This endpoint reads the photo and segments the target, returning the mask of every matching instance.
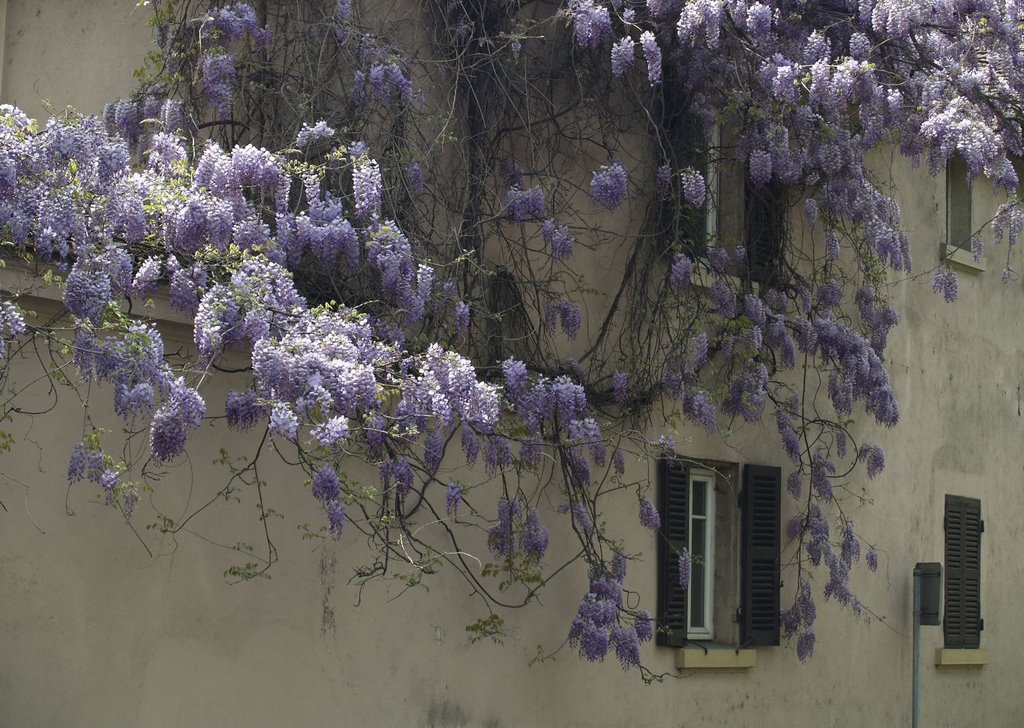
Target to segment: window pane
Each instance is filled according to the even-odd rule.
[[[969,240],[973,231],[973,226],[971,216],[971,189],[967,180],[969,169],[964,161],[958,159],[952,159],[947,166],[947,194],[948,236],[947,243],[954,247],[970,250],[970,244]]]
[[[707,514],[706,507],[707,487],[707,483],[703,481],[693,481],[693,495],[692,514],[695,516],[703,516]]]
[[[706,520],[695,517],[691,522],[691,549],[692,563],[690,592],[690,624],[694,627],[706,627],[705,605],[706,583],[706,564],[707,560],[706,547]]]

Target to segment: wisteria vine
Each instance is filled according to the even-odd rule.
[[[883,449],[856,439],[855,415],[894,427],[900,412],[882,357],[899,314],[887,301],[888,272],[910,273],[911,257],[898,206],[864,161],[871,150],[888,145],[937,174],[954,157],[1010,195],[992,222],[995,241],[1015,245],[1024,221],[1015,196],[1021,141],[1024,6],[1012,0],[858,0],[751,2],[744,0],[570,0],[563,4],[469,0],[408,4],[422,33],[347,0],[249,3],[152,0],[157,45],[137,95],[109,104],[102,118],[70,114],[38,124],[10,106],[0,110],[0,221],[6,258],[62,284],[68,326],[27,320],[20,306],[30,289],[0,303],[3,354],[10,357],[36,339],[69,353],[77,382],[104,382],[128,437],[149,437],[145,454],[131,459],[105,451],[101,430],[87,430],[71,453],[68,481],[89,481],[129,518],[159,468],[181,456],[203,421],[223,417],[230,428],[262,432],[260,450],[287,452],[308,475],[311,495],[324,511],[321,539],[358,527],[376,550],[356,574],[362,580],[394,574],[391,560],[412,565],[419,580],[445,562],[465,577],[490,614],[471,628],[477,635],[500,635],[499,608],[528,605],[550,577],[582,558],[590,582],[566,641],[592,662],[613,654],[625,668],[641,667],[640,648],[655,628],[648,611],[623,600],[623,582],[637,551],[603,505],[618,492],[635,491],[637,520],[655,533],[661,524],[648,477],[627,477],[627,461],[672,453],[671,438],[639,434],[700,429],[730,438],[747,423],[774,421],[796,511],[786,527],[796,588],[780,622],[802,661],[812,655],[818,596],[862,613],[849,573],[862,560],[874,572],[880,557],[843,511],[849,482],[884,470]],[[786,209],[772,255],[748,248],[749,231],[712,223],[739,189]],[[134,305],[159,295],[194,322],[194,350],[186,357],[167,355],[159,327]],[[202,386],[230,355],[247,361],[225,402],[207,401]],[[579,537],[579,553],[551,555],[547,526],[559,518]],[[595,294],[577,263],[605,255],[616,279]],[[482,525],[492,562],[481,571],[465,559],[463,546]],[[932,285],[948,302],[957,298],[956,272],[939,266]],[[352,482],[343,472],[352,458],[380,471],[375,483]],[[456,460],[488,474],[480,484],[445,476]],[[247,579],[277,559],[267,531],[267,556],[232,574]],[[258,484],[255,459],[233,468],[232,482]],[[689,580],[690,554],[679,557],[681,583]],[[961,245],[981,256],[980,234]],[[426,535],[414,525],[425,520],[441,524]]]

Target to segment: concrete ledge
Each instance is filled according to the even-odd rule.
[[[981,649],[950,649],[938,648],[936,651],[935,663],[937,667],[974,667],[979,668],[989,663],[989,651]]]
[[[976,262],[970,250],[960,247],[955,247],[948,245],[942,245],[940,253],[943,260],[949,262],[954,268],[969,271],[982,271],[986,270],[986,265],[984,259]]]
[[[756,649],[739,649],[727,647],[709,647],[706,651],[702,648],[684,648],[675,650],[675,661],[677,669],[684,670],[745,670],[756,666]]]

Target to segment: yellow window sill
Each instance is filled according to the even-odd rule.
[[[727,647],[709,647],[707,651],[702,648],[687,648],[677,649],[675,653],[675,660],[677,669],[684,670],[744,670],[756,666],[756,649],[739,649]]]
[[[984,258],[980,261],[975,262],[973,255],[969,249],[955,247],[948,245],[943,245],[941,252],[942,259],[952,265],[956,268],[969,271],[982,271],[986,270],[986,266]]]
[[[976,667],[980,668],[989,662],[989,651],[981,649],[951,649],[937,648],[936,653],[935,664],[939,667]]]

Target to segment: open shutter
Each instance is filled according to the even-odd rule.
[[[776,467],[745,465],[741,498],[742,517],[741,550],[741,640],[743,645],[780,645],[779,615],[780,611],[780,545],[781,469]]]
[[[980,602],[980,543],[983,527],[979,500],[957,496],[947,495],[945,506],[945,612],[943,621],[945,646],[949,648],[979,648],[982,625]]]
[[[661,527],[658,542],[658,584],[657,645],[680,647],[685,644],[687,635],[687,592],[679,587],[678,568],[678,553],[688,546],[689,485],[688,480],[688,468],[678,460],[663,458],[658,464],[659,504]]]
[[[781,262],[786,216],[783,188],[775,183],[764,185],[755,185],[748,177],[745,183],[744,195],[745,205],[746,244],[748,275],[751,280],[762,283],[770,283],[777,274]]]

